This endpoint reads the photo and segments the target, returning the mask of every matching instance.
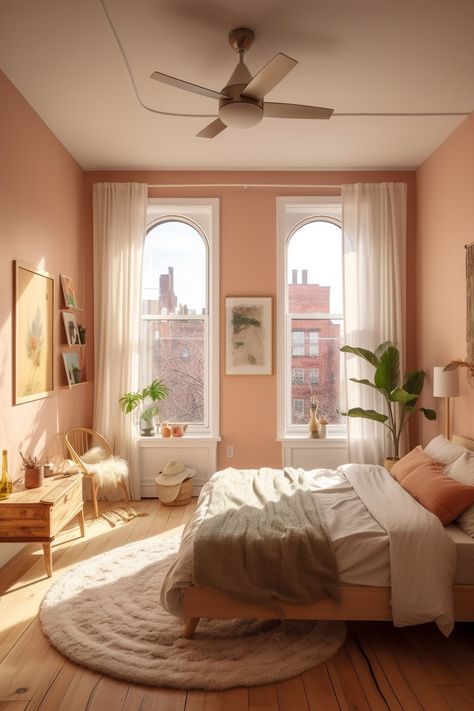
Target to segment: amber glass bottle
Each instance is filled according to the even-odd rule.
[[[2,475],[0,481],[0,500],[8,498],[12,492],[12,483],[8,471],[8,457],[7,450],[2,450]]]

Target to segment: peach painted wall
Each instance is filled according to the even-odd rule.
[[[416,296],[418,332],[418,355],[432,376],[432,367],[444,365],[453,359],[465,358],[466,299],[465,286],[465,245],[474,241],[474,116],[470,115],[433,153],[419,169],[417,175],[418,197],[418,231],[416,261]],[[464,370],[460,374],[460,396],[454,400],[454,432],[474,438],[474,385],[467,382]],[[424,443],[434,435],[444,431],[445,423],[443,402],[430,396],[426,388],[424,404],[436,408],[441,418],[438,423],[422,422],[421,439]]]
[[[218,448],[218,468],[225,467],[230,463],[235,467],[282,466],[281,444],[276,441],[276,393],[277,389],[276,376],[225,376],[224,371],[224,300],[226,296],[271,296],[276,304],[276,200],[277,196],[298,195],[337,194],[337,189],[325,190],[294,188],[241,188],[223,187],[227,183],[254,183],[338,185],[350,182],[402,181],[408,184],[408,304],[413,302],[413,277],[416,213],[416,196],[415,173],[411,171],[349,172],[279,172],[161,171],[153,172],[124,171],[120,172],[87,172],[87,229],[91,231],[91,192],[93,182],[136,181],[151,184],[191,185],[209,183],[218,187],[151,188],[149,194],[153,197],[220,197],[220,236],[221,372],[220,395],[220,433],[222,440]],[[409,347],[407,355],[408,366],[414,366],[414,322],[411,311],[407,331]],[[225,455],[227,445],[234,445],[234,459],[228,460]]]
[[[0,269],[2,292],[0,303],[0,448],[8,449],[11,475],[16,478],[21,474],[19,450],[42,459],[62,451],[62,433],[72,426],[89,424],[91,420],[92,400],[92,385],[82,385],[72,390],[59,386],[64,380],[61,352],[64,331],[59,308],[62,304],[59,274],[64,273],[72,277],[76,287],[78,302],[86,308],[85,317],[86,324],[92,326],[91,303],[91,246],[90,235],[84,231],[84,172],[4,75],[0,73]],[[12,358],[13,260],[18,260],[51,273],[55,278],[54,307],[55,347],[55,387],[52,397],[12,406]]]

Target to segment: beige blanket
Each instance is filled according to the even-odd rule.
[[[311,494],[301,471],[263,468],[258,470],[241,470],[229,469],[214,481],[206,514],[198,528],[194,539],[193,580],[194,585],[211,587],[240,600],[276,605],[278,600],[297,603],[316,601],[329,597],[337,600],[338,571],[335,555],[315,496]]]

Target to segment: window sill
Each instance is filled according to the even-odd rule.
[[[217,445],[221,438],[219,437],[209,435],[187,434],[181,437],[174,437],[164,438],[160,435],[152,436],[139,436],[136,438],[137,446],[143,448],[150,448],[167,447],[171,448],[176,447],[189,447]]]
[[[284,443],[283,445],[312,448],[346,448],[348,443],[347,438],[339,435],[331,436],[329,435],[324,438],[313,438],[303,435],[286,435],[288,436],[277,437],[276,441]]]

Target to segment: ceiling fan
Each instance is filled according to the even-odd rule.
[[[156,71],[151,74],[151,78],[181,89],[219,100],[219,116],[196,135],[202,138],[213,138],[228,127],[237,128],[246,128],[256,125],[265,117],[293,119],[329,119],[333,113],[333,109],[296,104],[265,102],[264,97],[270,91],[292,70],[298,62],[282,53],[277,53],[253,78],[242,58],[252,44],[255,32],[247,28],[236,28],[229,33],[229,44],[239,55],[239,61],[227,83],[220,92],[209,89]]]

